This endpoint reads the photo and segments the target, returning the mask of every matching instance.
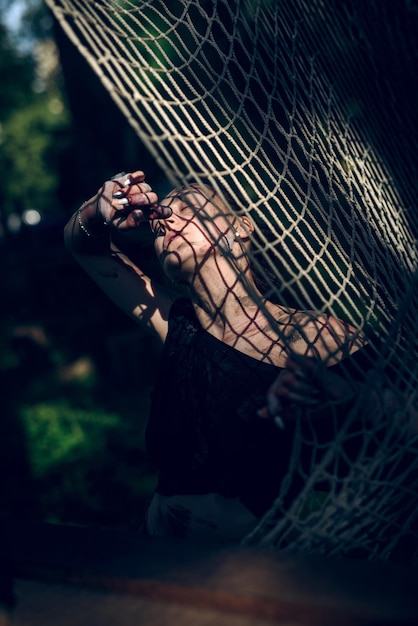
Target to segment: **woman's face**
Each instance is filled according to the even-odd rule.
[[[152,220],[150,225],[155,238],[155,250],[164,270],[170,278],[175,279],[186,274],[194,275],[208,258],[212,257],[221,251],[223,244],[225,247],[225,235],[231,229],[233,218],[228,213],[226,208],[212,191],[204,192],[196,186],[180,190],[174,190],[161,202],[162,206],[168,207],[172,210],[172,214],[169,218],[162,220]]]

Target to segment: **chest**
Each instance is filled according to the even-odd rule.
[[[248,343],[242,344],[243,351],[219,341],[208,333],[197,329],[188,324],[182,324],[174,329],[167,342],[162,360],[160,377],[164,382],[164,398],[175,397],[175,410],[186,413],[210,413],[215,420],[230,421],[234,417],[240,419],[251,419],[264,404],[266,391],[279,373],[274,358],[270,359],[266,349],[266,358]]]

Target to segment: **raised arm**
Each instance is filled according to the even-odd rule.
[[[64,231],[65,243],[77,261],[96,283],[114,303],[135,320],[146,325],[152,329],[164,340],[167,334],[169,310],[174,297],[165,287],[156,284],[146,275],[112,243],[112,233],[114,229],[127,230],[138,227],[150,214],[144,208],[156,205],[159,199],[146,182],[144,173],[139,171],[104,183],[98,193],[84,204],[69,220]],[[128,207],[118,200],[119,191],[129,189],[130,203]],[[157,206],[154,211],[159,211]]]

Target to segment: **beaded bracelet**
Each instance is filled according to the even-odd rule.
[[[77,214],[77,218],[80,228],[88,237],[99,238],[103,236],[103,234],[94,234],[89,231],[83,223],[81,218],[81,214],[84,207],[87,203],[88,202],[84,202],[78,210]],[[102,224],[106,224],[105,222]]]

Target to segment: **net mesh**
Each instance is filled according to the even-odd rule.
[[[417,301],[417,211],[418,179],[415,143],[418,6],[412,2],[371,0],[361,3],[315,0],[183,0],[130,2],[119,0],[45,0],[64,29],[88,62],[174,186],[204,178],[256,219],[257,243],[253,263],[265,275],[267,295],[295,307],[330,313],[351,322],[376,349],[367,369],[361,372],[364,383],[343,424],[336,422],[332,440],[322,441],[314,427],[296,428],[291,465],[276,503],[245,542],[336,555],[359,552],[367,558],[394,558],[400,554],[416,565],[417,526],[416,497],[418,484]],[[300,493],[289,508],[285,495],[296,475],[302,479]],[[378,390],[381,408],[369,407],[371,389]],[[329,409],[338,414],[338,405]]]

